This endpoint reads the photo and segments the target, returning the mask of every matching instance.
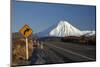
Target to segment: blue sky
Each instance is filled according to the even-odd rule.
[[[65,4],[67,5],[63,4],[52,4],[46,3],[30,2],[22,2],[16,1],[18,2],[13,1],[12,8],[12,32],[18,32],[20,28],[22,28],[24,24],[28,24],[33,30],[34,33],[36,33],[44,30],[55,24],[56,24],[61,20],[65,20],[72,24],[74,26],[80,29],[81,30],[95,30],[96,18],[95,14],[96,10],[96,7],[94,6],[87,6],[77,5]]]

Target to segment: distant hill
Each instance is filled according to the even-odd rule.
[[[13,39],[18,38],[23,38],[23,36],[18,32],[14,32],[13,34],[12,32],[12,37]]]
[[[12,39],[16,39],[25,38],[22,36],[23,35],[18,32],[14,32],[13,34],[12,32]],[[33,35],[29,36],[29,38],[34,39],[34,38],[37,39],[37,36],[32,34]]]

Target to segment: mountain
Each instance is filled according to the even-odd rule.
[[[60,37],[69,36],[81,36],[82,34],[82,32],[80,30],[73,26],[69,23],[66,21],[60,21],[57,26],[58,27],[56,27],[52,30],[50,31],[49,36],[56,36]]]
[[[48,36],[49,36],[49,32],[57,26],[57,24],[55,24],[45,30],[42,31],[35,34],[39,37],[44,37],[45,35],[45,37]]]
[[[95,31],[82,31],[70,24],[69,22],[65,21],[61,21],[57,24],[55,24],[50,27],[47,29],[41,32],[35,34],[39,37],[49,37],[47,36],[54,37],[59,37],[72,36],[82,36],[83,35],[88,36],[95,35]]]

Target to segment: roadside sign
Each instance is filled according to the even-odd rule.
[[[32,33],[32,29],[26,24],[20,29],[19,33],[20,32],[25,38],[29,37]]]
[[[29,26],[25,24],[20,30],[19,32],[26,38],[26,57],[27,61],[29,57],[28,48],[29,48],[28,45],[28,37],[32,34],[32,30]]]

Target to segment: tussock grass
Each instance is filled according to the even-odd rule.
[[[25,39],[16,39],[12,40],[12,65],[21,65],[25,63],[26,59],[26,46]],[[29,50],[28,49],[29,53],[29,58],[32,56],[33,48],[32,40],[29,40],[28,43],[29,44],[28,48]]]

